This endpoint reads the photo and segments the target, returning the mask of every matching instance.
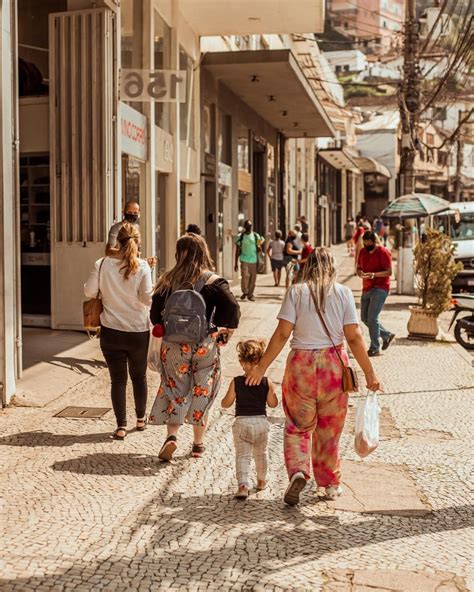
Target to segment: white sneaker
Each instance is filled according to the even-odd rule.
[[[249,496],[249,489],[248,485],[244,484],[240,484],[238,489],[234,497],[236,499],[242,500],[246,500]]]
[[[296,506],[299,502],[299,496],[302,491],[306,485],[306,478],[302,472],[297,472],[291,477],[290,482],[285,492],[284,498],[284,502],[291,506]]]
[[[325,493],[326,499],[330,500],[334,500],[338,497],[343,493],[343,488],[340,486],[330,486],[325,488]]]

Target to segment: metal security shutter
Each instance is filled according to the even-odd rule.
[[[113,123],[115,77],[113,48],[114,14],[108,9],[93,10],[50,15],[50,60],[51,150],[52,196],[54,207],[54,237],[57,242],[105,241],[105,209],[104,196],[114,194],[114,134],[111,128]]]
[[[51,14],[49,24],[50,48],[50,128],[52,232],[52,323],[54,328],[80,328],[82,324],[81,302],[83,298],[82,286],[95,260],[104,253],[106,230],[112,218],[114,197],[117,185],[116,148],[117,141],[116,26],[115,14],[106,8]]]

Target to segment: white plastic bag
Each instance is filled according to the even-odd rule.
[[[356,409],[355,424],[355,433],[354,446],[355,450],[360,457],[364,458],[374,451],[377,447],[379,443],[379,413],[380,411],[376,392],[369,391],[366,397],[360,400]]]
[[[160,363],[160,358],[162,339],[161,337],[157,338],[151,334],[150,338],[148,354],[147,361],[148,369],[154,372],[161,372]]]

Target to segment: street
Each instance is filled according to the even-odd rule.
[[[269,488],[242,502],[236,501],[232,436],[232,410],[221,411],[217,402],[213,408],[206,439],[206,451],[203,459],[190,459],[191,429],[183,427],[175,460],[167,465],[156,458],[164,436],[164,428],[149,426],[145,432],[130,431],[124,443],[109,439],[115,423],[111,411],[102,420],[54,418],[55,414],[69,405],[110,407],[108,371],[104,368],[43,408],[9,407],[0,414],[2,555],[0,589],[4,591],[95,590],[320,590],[324,592],[381,590],[426,591],[461,591],[473,589],[472,453],[473,379],[470,360],[454,343],[409,341],[406,337],[407,306],[403,298],[391,296],[381,317],[384,323],[398,338],[385,354],[373,360],[386,391],[381,395],[381,442],[374,454],[361,461],[353,450],[353,422],[357,396],[352,398],[342,442],[344,494],[334,502],[323,501],[316,495],[314,481],[305,489],[301,505],[290,509],[281,500],[287,482],[282,453],[283,410],[270,410]],[[242,303],[242,322],[230,345],[223,350],[224,384],[219,397],[223,396],[228,380],[239,373],[234,345],[239,337],[271,337],[284,288],[274,288],[271,276],[260,276],[256,303]],[[340,277],[360,297],[359,279],[351,277],[352,262],[339,247]],[[287,350],[283,352],[270,372],[281,400],[280,384]],[[157,374],[149,373],[151,407],[158,382]]]

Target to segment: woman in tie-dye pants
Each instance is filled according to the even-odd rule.
[[[348,396],[343,390],[343,365],[349,364],[344,345],[345,340],[365,375],[367,387],[376,392],[380,385],[367,353],[367,348],[360,329],[353,295],[347,287],[337,283],[334,257],[328,249],[320,246],[310,254],[303,269],[301,283],[293,286],[287,292],[278,317],[279,323],[260,362],[247,376],[247,385],[258,385],[270,365],[281,352],[287,341],[291,336],[291,351],[288,357],[283,384],[283,406],[286,418],[284,437],[284,454],[289,483],[284,496],[285,504],[294,505],[299,504],[299,497],[311,475],[311,463],[317,485],[325,489],[326,499],[332,499],[341,494],[339,444],[347,410]]]
[[[288,357],[283,385],[283,405],[286,417],[284,437],[284,447],[285,463],[289,477],[298,472],[302,472],[308,480],[311,474],[310,465],[312,464],[315,481],[319,487],[337,487],[340,483],[339,441],[343,428],[347,409],[348,395],[342,391],[342,368],[334,347],[323,350],[293,350]],[[343,349],[340,356],[348,363],[346,354]]]

